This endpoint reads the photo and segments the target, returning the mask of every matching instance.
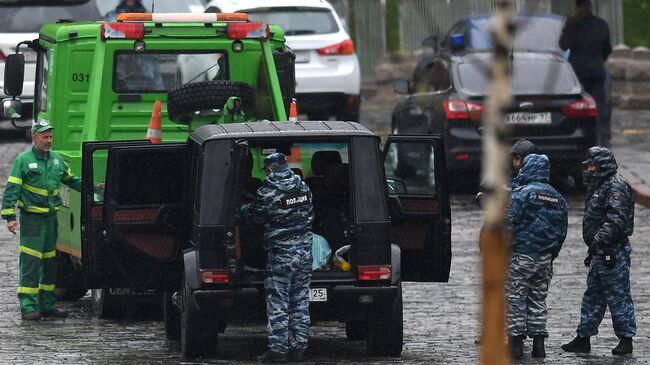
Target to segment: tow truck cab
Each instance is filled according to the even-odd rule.
[[[312,321],[344,321],[349,338],[366,340],[369,353],[381,355],[399,355],[402,350],[403,327],[401,282],[406,280],[447,282],[449,275],[451,252],[451,222],[442,139],[438,136],[389,136],[382,152],[379,138],[357,122],[256,122],[204,126],[193,132],[185,143],[161,145],[129,142],[84,142],[82,221],[84,274],[93,288],[122,287],[166,292],[165,321],[168,338],[181,340],[183,355],[191,357],[211,355],[217,351],[218,335],[233,318],[264,318],[265,302],[263,272],[266,255],[261,241],[259,228],[241,225],[235,217],[239,207],[262,183],[261,165],[266,154],[284,152],[293,171],[303,176],[312,191],[315,216],[313,231],[325,238],[333,251],[349,244],[350,271],[345,271],[328,265],[313,271],[310,296]],[[399,150],[410,150],[413,145],[429,150],[431,162],[426,165]],[[404,166],[412,167],[407,176],[399,175]],[[95,164],[95,159],[106,159],[108,164]],[[96,186],[105,184],[105,190],[97,192]]]
[[[203,124],[227,122],[231,120],[250,121],[265,119],[286,120],[285,107],[295,92],[294,55],[286,46],[283,32],[278,26],[248,21],[246,14],[121,14],[117,22],[81,22],[66,20],[42,26],[37,40],[27,40],[20,47],[29,47],[37,51],[37,71],[33,118],[49,120],[56,130],[52,149],[60,152],[74,173],[81,174],[82,143],[88,141],[141,140],[145,138],[155,100],[162,100],[162,138],[164,143],[186,142],[190,132]],[[81,201],[80,194],[62,186],[63,208],[58,212],[59,234],[57,245],[59,265],[57,287],[67,289],[66,299],[82,297],[87,290],[79,274],[82,255],[80,213]],[[3,113],[10,117],[19,116],[24,56],[20,54],[7,56],[5,81],[13,98],[3,100]],[[244,107],[229,119],[223,105],[232,97],[240,98]],[[189,115],[194,118],[184,124],[173,123],[170,117],[181,119]]]

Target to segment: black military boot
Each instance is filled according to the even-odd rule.
[[[590,337],[586,337],[576,336],[572,341],[566,344],[561,346],[562,349],[567,352],[582,353],[589,353],[591,349],[590,344]]]
[[[287,362],[287,356],[284,354],[270,350],[267,350],[264,354],[258,357],[257,358],[258,361],[264,363],[282,363]]]
[[[509,340],[510,349],[511,349],[512,358],[515,359],[521,359],[523,356],[523,340],[524,336],[522,335],[520,336],[511,336]]]
[[[531,355],[534,358],[542,358],[546,357],[545,348],[544,346],[545,336],[534,336],[533,339],[533,345]]]
[[[633,350],[632,338],[628,337],[621,337],[618,345],[612,350],[612,354],[617,355],[624,355],[631,354]]]

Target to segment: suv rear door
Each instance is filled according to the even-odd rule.
[[[444,148],[442,137],[438,135],[415,136],[389,135],[384,148],[384,164],[388,189],[392,242],[401,247],[401,276],[403,281],[431,281],[444,282],[448,281],[451,261],[451,218],[446,176]]]
[[[187,230],[189,215],[187,207],[188,161],[189,157],[187,143],[156,145],[132,141],[119,143],[113,142],[84,144],[84,165],[82,214],[83,234],[82,260],[87,285],[92,288],[111,287],[125,287],[137,289],[171,289],[180,282],[180,251],[187,242]],[[98,185],[93,166],[102,166],[95,160],[107,157],[105,186]],[[109,150],[107,155],[92,153],[100,149]]]

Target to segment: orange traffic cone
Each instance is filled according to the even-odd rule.
[[[161,114],[162,104],[160,100],[155,100],[151,118],[147,132],[146,137],[152,144],[158,144],[162,143],[162,137]]]
[[[297,122],[298,120],[298,112],[297,103],[295,98],[292,98],[292,100],[290,104],[289,119],[290,122]]]

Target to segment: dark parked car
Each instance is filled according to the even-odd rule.
[[[392,119],[392,134],[421,134],[440,133],[445,140],[448,170],[459,172],[480,172],[482,125],[482,116],[489,86],[489,72],[491,60],[490,45],[481,35],[485,33],[485,28],[475,31],[475,26],[481,22],[467,23],[475,25],[461,27],[463,20],[452,29],[438,51],[421,62],[415,72],[413,81],[400,81],[395,84],[395,92],[409,95],[394,108]],[[582,176],[577,170],[587,148],[596,143],[596,106],[594,100],[584,92],[571,66],[558,49],[547,49],[540,36],[538,47],[529,49],[522,43],[515,42],[511,58],[513,99],[504,121],[511,126],[510,139],[527,138],[537,144],[543,152],[550,156],[554,173],[571,174],[578,179]],[[527,21],[521,30],[519,39],[523,41],[526,29],[537,29],[535,33],[541,32],[537,27],[533,27],[534,21]],[[482,21],[487,18],[477,17]]]

